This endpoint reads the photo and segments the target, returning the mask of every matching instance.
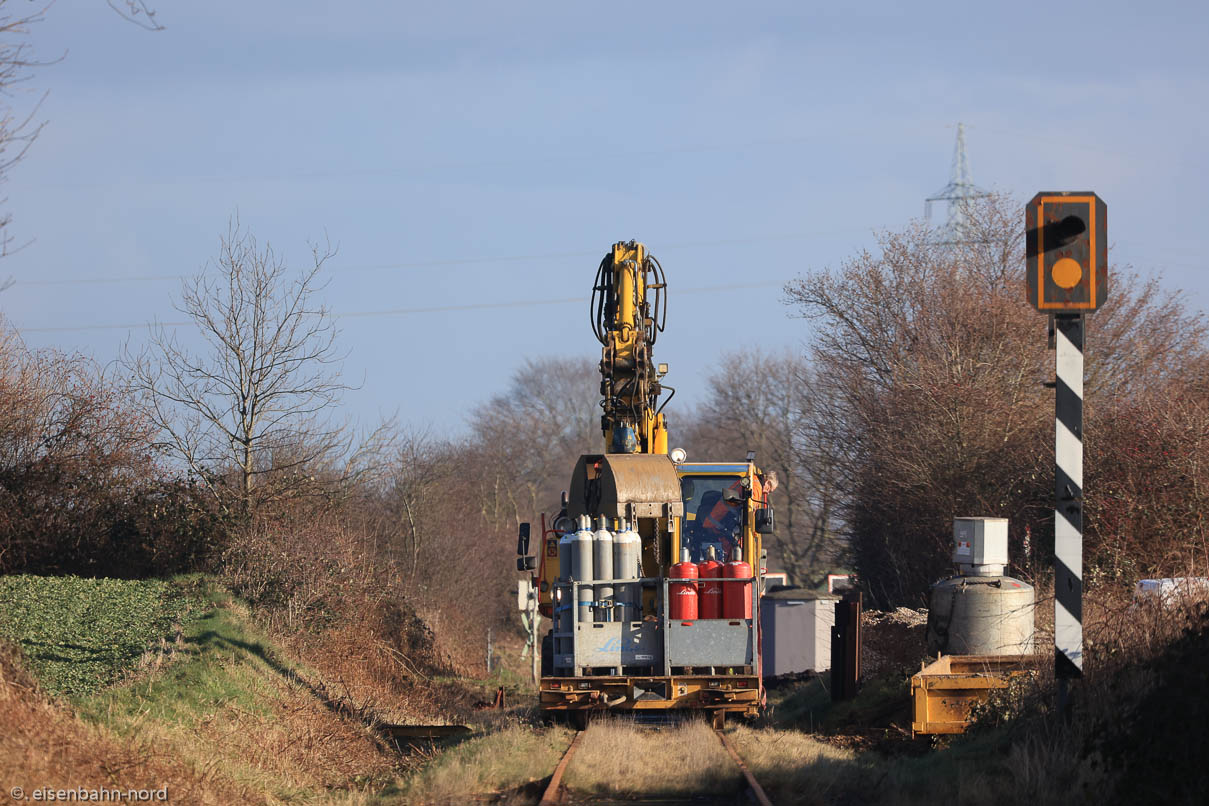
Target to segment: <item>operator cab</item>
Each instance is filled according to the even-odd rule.
[[[716,560],[725,563],[732,560],[735,546],[742,546],[743,509],[746,503],[742,483],[744,477],[737,475],[682,475],[680,481],[685,513],[680,546],[690,549],[690,560],[696,563],[704,562],[708,557],[709,548],[714,548]]]
[[[771,532],[771,508],[767,503],[766,488],[760,473],[752,463],[691,463],[680,461],[676,466],[680,481],[684,513],[679,534],[679,547],[689,549],[691,562],[700,563],[708,559],[710,549],[714,549],[714,558],[723,564],[736,560],[735,549],[742,549],[744,559],[759,556],[760,544],[759,535]]]

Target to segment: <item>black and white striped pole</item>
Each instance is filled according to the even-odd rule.
[[[1105,203],[1092,192],[1038,193],[1026,206],[1027,280],[1029,301],[1037,310],[1053,316],[1055,359],[1055,407],[1054,616],[1055,674],[1058,680],[1058,712],[1065,714],[1069,681],[1083,675],[1082,594],[1083,478],[1083,402],[1085,315],[1096,310],[1107,296],[1107,216]]]
[[[1055,588],[1054,630],[1056,675],[1060,681],[1082,676],[1082,596],[1083,378],[1084,318],[1082,314],[1055,314],[1056,375],[1055,380],[1055,542],[1054,546]]]

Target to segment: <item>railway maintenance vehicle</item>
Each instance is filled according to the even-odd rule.
[[[521,524],[517,569],[530,572],[540,611],[554,622],[541,644],[540,706],[547,714],[564,715],[582,727],[591,714],[606,712],[654,713],[675,710],[706,711],[719,728],[728,714],[755,715],[763,702],[759,600],[762,594],[763,535],[771,533],[775,522],[769,500],[776,478],[757,467],[750,451],[742,462],[688,462],[682,449],[670,451],[663,407],[675,391],[664,383],[668,365],[653,362],[653,347],[665,324],[667,286],[662,267],[641,242],[616,242],[599,265],[591,301],[593,331],[602,346],[601,377],[603,452],[579,457],[557,516],[549,524],[543,514],[537,546],[531,555],[529,524]]]

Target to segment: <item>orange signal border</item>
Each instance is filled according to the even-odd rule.
[[[1038,204],[1038,220],[1037,224],[1038,238],[1037,273],[1038,281],[1038,309],[1059,310],[1082,309],[1092,309],[1096,300],[1096,263],[1097,259],[1096,248],[1096,196],[1070,196],[1048,195],[1043,197]],[[1089,300],[1085,303],[1046,304],[1044,297],[1045,276],[1044,271],[1045,250],[1043,237],[1044,227],[1044,208],[1047,203],[1080,203],[1087,203],[1089,208],[1088,230],[1089,234]]]

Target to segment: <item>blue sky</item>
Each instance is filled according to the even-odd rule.
[[[934,4],[682,3],[377,3],[261,2],[155,3],[166,30],[150,34],[118,19],[102,0],[59,0],[29,37],[39,56],[65,58],[40,70],[14,101],[19,108],[45,90],[44,133],[4,186],[15,239],[33,242],[0,265],[16,284],[0,296],[0,308],[31,344],[85,350],[107,361],[153,317],[173,322],[174,275],[194,273],[212,257],[231,214],[297,264],[308,258],[307,241],[329,237],[339,248],[323,300],[338,314],[584,298],[585,302],[340,318],[347,376],[362,387],[346,396],[347,412],[365,422],[396,411],[404,421],[456,432],[469,407],[500,390],[526,355],[598,356],[585,303],[598,259],[617,239],[642,239],[664,265],[670,285],[669,323],[656,351],[685,402],[698,400],[721,351],[747,346],[800,349],[808,329],[780,303],[780,286],[800,271],[832,265],[872,243],[875,230],[901,228],[948,179],[956,121],[964,121],[974,181],[1024,199],[1041,189],[1094,189],[1108,202],[1113,263],[1163,275],[1197,309],[1209,305],[1204,189],[1209,179],[1209,12],[1199,3]]]

